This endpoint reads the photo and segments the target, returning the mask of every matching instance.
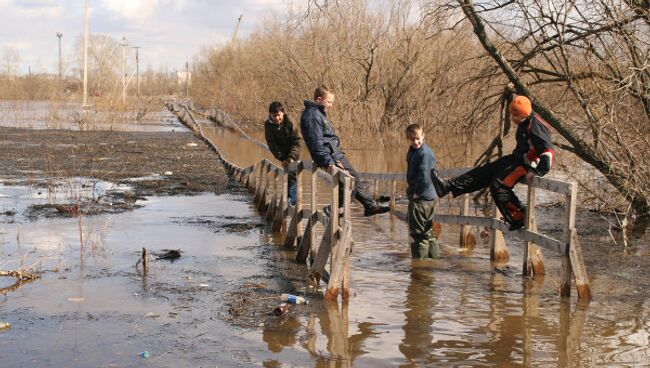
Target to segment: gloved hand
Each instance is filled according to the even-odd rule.
[[[545,175],[550,171],[551,167],[550,157],[547,155],[542,155],[535,169],[536,174],[540,176],[540,177]]]

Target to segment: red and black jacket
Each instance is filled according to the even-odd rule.
[[[538,114],[533,112],[529,117],[518,125],[516,133],[516,146],[513,151],[513,155],[522,160],[528,166],[535,167],[541,157],[545,155],[549,157],[549,161],[552,167],[555,155],[553,143],[551,137],[549,124],[541,118]]]

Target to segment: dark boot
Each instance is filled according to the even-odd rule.
[[[364,210],[364,216],[368,217],[369,216],[373,216],[379,214],[385,213],[390,211],[390,207],[386,206],[376,205],[375,206],[365,207]]]
[[[431,175],[432,183],[437,194],[440,198],[444,197],[451,190],[451,186],[449,182],[439,177],[437,171],[434,169],[431,170]]]

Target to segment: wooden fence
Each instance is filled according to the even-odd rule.
[[[254,196],[253,201],[257,208],[271,223],[272,230],[286,233],[284,245],[291,248],[296,244],[296,259],[300,264],[310,260],[310,282],[319,283],[329,258],[331,266],[325,299],[336,300],[340,291],[345,302],[349,297],[349,260],[352,235],[352,224],[350,220],[350,204],[354,178],[346,173],[337,169],[332,175],[320,170],[310,161],[293,162],[285,170],[265,159],[247,168],[238,167],[224,158],[217,146],[206,137],[187,106],[176,101],[167,101],[167,107],[177,115],[179,119],[210,145],[217,153],[230,175],[245,185]],[[559,253],[562,258],[560,296],[569,297],[571,293],[571,275],[575,277],[576,286],[579,299],[591,300],[591,290],[575,225],[577,193],[577,183],[535,176],[528,186],[525,228],[513,232],[523,239],[523,253],[522,275],[541,274],[545,272],[539,247]],[[469,216],[470,196],[466,194],[461,196],[460,215],[435,214],[435,222],[460,226],[459,243],[462,248],[471,248],[475,243],[471,227],[482,227],[490,229],[490,257],[492,261],[507,261],[509,257],[503,234],[510,226],[499,218],[496,206],[492,204],[492,217]],[[536,194],[538,189],[559,193],[565,197],[563,237],[559,240],[537,232],[536,219]],[[406,221],[406,214],[397,208],[397,183],[405,180],[405,173],[359,173],[359,179],[374,182],[374,193],[378,194],[381,183],[389,185],[391,214]],[[329,219],[317,205],[316,192],[318,178],[325,182],[332,211]],[[289,209],[287,205],[287,185],[289,172],[296,173],[297,183],[297,203]],[[302,172],[305,172],[311,184],[310,205],[309,209],[304,208]],[[459,176],[470,168],[439,170],[441,177]],[[344,186],[344,198],[342,219],[336,210],[339,206],[338,190],[340,185]],[[324,225],[325,230],[319,242],[316,238],[314,228],[318,224]],[[438,225],[433,227],[438,234],[441,229]],[[303,230],[302,221],[307,220]],[[259,145],[266,147],[262,143],[255,141]]]

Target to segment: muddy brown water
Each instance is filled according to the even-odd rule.
[[[79,220],[72,218],[28,220],[21,215],[26,207],[41,200],[30,187],[6,185],[0,188],[0,210],[15,209],[17,214],[0,222],[0,269],[16,268],[24,254],[23,264],[42,261],[42,278],[0,295],[0,322],[11,322],[11,330],[0,331],[0,359],[2,367],[100,367],[121,366],[182,367],[263,367],[504,366],[641,366],[650,364],[650,334],[647,237],[632,241],[627,250],[613,244],[599,215],[580,213],[581,239],[595,298],[588,304],[578,303],[575,296],[562,302],[558,296],[560,258],[545,250],[546,277],[537,280],[520,277],[521,241],[507,235],[511,258],[508,264],[490,265],[488,246],[480,240],[473,252],[461,253],[457,246],[458,228],[445,226],[441,237],[444,257],[438,261],[411,262],[406,225],[387,215],[369,219],[362,217],[360,208],[354,207],[354,246],[351,265],[352,299],[347,306],[325,306],[313,297],[311,306],[294,306],[294,312],[280,318],[260,314],[264,318],[233,321],[227,296],[255,284],[271,291],[267,296],[290,290],[297,284],[276,270],[280,267],[293,267],[291,251],[282,250],[277,236],[270,233],[250,204],[250,195],[236,190],[219,195],[148,197],[141,208],[120,214],[106,214],[82,218],[83,250],[79,238]],[[376,152],[348,151],[359,171],[400,172],[404,152],[396,150],[382,156]],[[250,144],[220,129],[212,135],[226,156],[244,167],[264,154]],[[134,267],[141,247],[152,250],[183,249],[183,255],[177,262],[152,262],[146,277]],[[561,207],[540,208],[540,229],[552,236],[561,236]],[[149,351],[149,359],[140,358],[139,352]]]

